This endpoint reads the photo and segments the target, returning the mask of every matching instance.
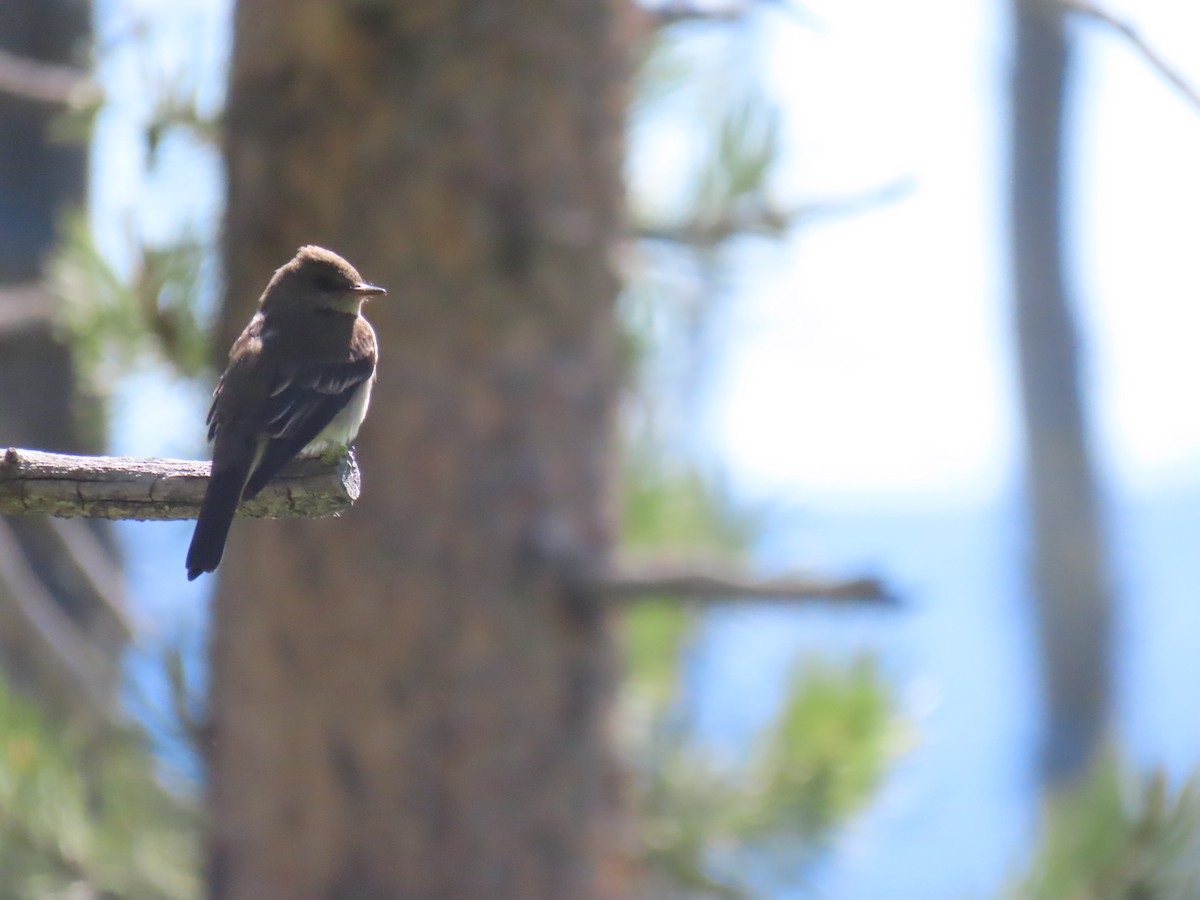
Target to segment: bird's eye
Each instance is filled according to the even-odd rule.
[[[341,279],[332,273],[326,272],[321,272],[315,278],[315,283],[318,288],[324,291],[333,292],[343,290],[344,286]]]

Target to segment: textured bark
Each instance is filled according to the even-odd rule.
[[[605,596],[616,601],[636,601],[651,597],[670,597],[709,604],[714,602],[809,601],[841,604],[897,606],[898,601],[879,580],[868,578],[837,580],[819,576],[789,575],[766,578],[749,576],[743,569],[720,564],[691,561],[682,565],[661,563],[643,564],[627,561],[615,571],[597,579],[596,588]]]
[[[41,282],[46,260],[58,240],[57,225],[68,208],[84,204],[87,169],[86,142],[65,140],[54,132],[63,108],[50,102],[63,86],[63,68],[84,62],[90,38],[90,3],[85,0],[1,0],[0,5],[0,51],[11,55],[5,64],[7,87],[12,89],[12,56],[23,62],[25,74],[39,81],[22,94],[0,89],[0,433],[6,443],[72,452],[96,452],[100,444],[98,405],[80,392],[72,356],[55,321],[57,299]],[[126,634],[112,604],[99,602],[83,567],[45,523],[21,516],[1,523],[5,544],[0,563],[0,615],[7,623],[0,638],[0,661],[6,678],[60,717],[86,722],[106,720],[111,713]],[[44,633],[71,634],[59,647],[87,646],[104,664],[79,668],[71,656],[44,651],[42,639],[27,636],[21,622],[53,623]],[[90,523],[93,553],[89,560],[112,570],[111,533],[99,523]],[[83,670],[86,689],[63,689],[79,682]]]
[[[65,205],[81,203],[86,189],[86,144],[56,139],[51,132],[61,109],[37,100],[0,93],[0,211],[0,285],[38,280],[42,273],[42,262],[57,241],[57,223]],[[42,63],[78,63],[83,57],[90,34],[90,3],[85,0],[5,0],[0,5],[0,48],[23,58]]]
[[[1012,230],[1017,347],[1026,438],[1026,470],[1031,520],[1033,579],[1046,701],[1041,765],[1043,776],[1055,784],[1081,775],[1097,748],[1109,721],[1111,594],[1080,383],[1079,341],[1064,285],[1062,231],[1062,161],[1063,97],[1069,59],[1060,6],[1045,0],[1016,0],[1013,115]]]
[[[567,573],[603,571],[608,557],[611,429],[618,382],[614,250],[621,230],[624,73],[617,5],[581,0],[415,4],[392,0],[246,0],[238,6],[228,117],[227,301],[223,348],[245,321],[268,275],[306,241],[330,246],[391,293],[368,308],[381,347],[380,378],[358,445],[365,490],[358,506],[341,520],[237,523],[221,571],[213,650],[210,894],[218,898],[585,898],[621,895],[622,803],[608,724],[615,679],[610,614]]]
[[[210,476],[210,462],[155,458],[75,456],[9,448],[0,457],[0,513],[112,519],[151,520],[191,519],[197,516]],[[349,509],[360,493],[359,471],[353,454],[346,454],[332,463],[316,458],[295,459],[252,500],[242,503],[237,514],[252,517],[336,516]]]

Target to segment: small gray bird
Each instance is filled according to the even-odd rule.
[[[354,267],[336,253],[318,246],[303,246],[293,259],[276,271],[259,300],[259,309],[231,349],[227,368],[218,383],[208,418],[208,439],[214,443],[211,475],[186,559],[188,580],[217,569],[238,502],[254,497],[292,457],[318,455],[350,445],[365,416],[376,371],[377,349],[375,332],[361,313],[363,301],[387,291],[364,281]]]

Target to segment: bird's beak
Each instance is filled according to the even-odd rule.
[[[387,292],[385,288],[367,283],[361,282],[351,288],[351,292],[356,294],[368,296],[386,295]]]

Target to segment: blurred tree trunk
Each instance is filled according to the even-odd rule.
[[[1053,785],[1077,777],[1092,757],[1107,727],[1110,701],[1111,589],[1080,385],[1079,339],[1064,287],[1062,225],[1062,164],[1063,102],[1069,57],[1061,7],[1047,0],[1016,0],[1012,125],[1011,217],[1017,347],[1026,443],[1026,469],[1035,594],[1045,692],[1045,718],[1041,764],[1043,776]]]
[[[6,446],[38,447],[70,452],[99,452],[101,441],[96,402],[81,393],[71,352],[56,323],[57,302],[43,281],[47,259],[57,243],[59,217],[86,201],[87,143],[55,138],[54,129],[63,107],[45,99],[26,95],[0,86],[0,438]],[[13,683],[60,716],[88,722],[107,719],[115,695],[120,653],[127,635],[119,608],[120,582],[111,551],[107,522],[53,521],[35,517],[0,517],[0,663]],[[92,31],[88,0],[3,0],[0,4],[0,50],[35,63],[78,65],[85,60]]]
[[[614,253],[621,231],[625,61],[618,4],[578,0],[415,4],[394,0],[247,0],[238,4],[227,121],[227,285],[221,351],[248,317],[267,277],[303,243],[316,241],[342,253],[391,294],[367,309],[381,340],[380,380],[359,442],[365,497],[339,521],[238,522],[222,567],[214,624],[209,877],[213,898],[585,898],[623,895],[623,804],[609,724],[616,674],[609,613],[568,577],[600,567],[609,552],[612,422],[619,375],[614,303],[619,285]]]

